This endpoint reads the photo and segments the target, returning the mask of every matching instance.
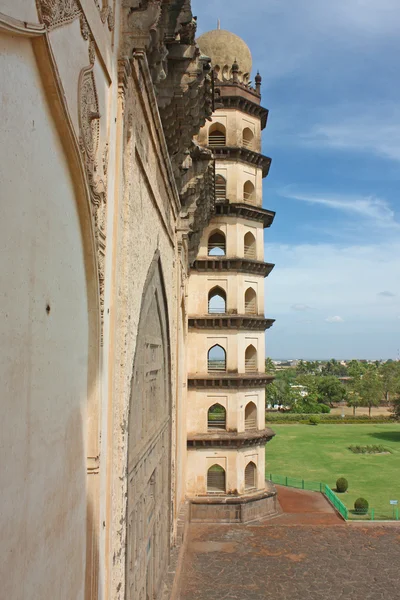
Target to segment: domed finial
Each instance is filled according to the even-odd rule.
[[[262,78],[259,72],[258,70],[255,78],[256,88],[256,92],[260,94]]]

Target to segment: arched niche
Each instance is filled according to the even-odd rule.
[[[243,128],[242,137],[242,145],[247,148],[251,149],[253,146],[254,138],[254,134],[252,130],[248,127]]]
[[[254,289],[250,287],[246,290],[244,299],[245,301],[245,314],[256,314],[257,312],[257,295]]]
[[[216,403],[209,408],[207,415],[207,425],[208,429],[213,430],[217,429],[218,430],[226,430],[226,409],[220,404]]]
[[[207,474],[207,493],[225,493],[226,489],[226,474],[224,468],[217,464],[215,464],[208,469]]]
[[[257,359],[257,351],[255,347],[251,344],[246,348],[245,355],[245,371],[246,373],[257,372],[258,370]]]
[[[255,188],[254,184],[250,181],[249,180],[244,183],[243,190],[243,201],[246,203],[254,204],[255,202]]]
[[[246,406],[245,409],[245,431],[249,431],[258,429],[257,428],[257,407],[254,402],[250,401]]]
[[[215,197],[216,201],[222,202],[226,200],[226,196],[227,184],[226,180],[222,175],[218,174],[217,174],[215,178]]]
[[[210,290],[208,297],[208,314],[222,314],[226,313],[226,293],[221,287],[217,286]]]
[[[208,256],[224,256],[226,253],[226,239],[225,235],[222,231],[218,230],[210,235],[208,239]]]
[[[252,232],[247,232],[244,237],[244,257],[253,260],[257,259],[256,258],[256,239]]]
[[[245,490],[251,490],[257,488],[257,468],[254,462],[250,461],[247,465],[245,469]]]
[[[208,354],[208,372],[217,372],[226,371],[226,352],[224,348],[220,345],[216,344],[209,349]]]
[[[220,123],[215,123],[210,126],[208,134],[208,145],[211,147],[222,147],[226,145],[226,130],[225,126]]]

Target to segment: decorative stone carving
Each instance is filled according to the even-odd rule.
[[[134,50],[148,50],[151,44],[151,31],[155,36],[157,33],[157,27],[161,14],[162,4],[162,0],[122,0],[122,47],[121,54],[130,58]]]
[[[197,143],[193,142],[190,152],[185,162],[185,174],[183,178],[183,185],[181,196],[182,209],[181,210],[179,228],[181,232],[187,235],[188,241],[188,261],[190,266],[195,261],[203,230],[207,225],[211,217],[215,210],[215,173],[213,156],[211,151],[198,145]]]
[[[104,308],[104,267],[106,243],[106,185],[108,154],[108,147],[106,143],[101,161],[101,167],[102,173],[99,172],[99,143],[100,117],[98,99],[93,71],[90,67],[82,71],[79,84],[79,109],[80,145],[91,195],[92,214],[94,221],[97,252],[100,299],[101,317],[101,322],[103,326]]]
[[[81,13],[81,9],[77,1],[78,0],[36,0],[37,8],[41,19],[48,29],[52,29],[73,22]]]

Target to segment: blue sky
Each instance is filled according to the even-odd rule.
[[[263,136],[263,153],[273,158],[270,174],[264,182],[264,206],[277,212],[275,222],[265,235],[266,260],[277,264],[266,282],[266,315],[277,319],[274,327],[267,332],[267,354],[274,357],[331,358],[397,358],[400,347],[400,77],[400,0],[245,0],[192,0],[193,11],[198,17],[198,34],[216,27],[217,18],[221,18],[221,28],[234,32],[246,41],[253,55],[253,77],[258,68],[263,78],[261,103],[270,110],[268,124]]]

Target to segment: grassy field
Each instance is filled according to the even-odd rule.
[[[390,517],[392,511],[388,500],[396,499],[400,501],[400,424],[320,425],[316,426],[304,425],[274,425],[275,437],[266,447],[266,470],[267,478],[270,473],[326,483],[333,488],[338,477],[345,476],[349,483],[348,493],[338,495],[349,509],[353,508],[355,499],[361,496],[367,499],[370,506],[381,513],[386,511]],[[375,445],[384,445],[392,454],[373,455],[353,454],[347,447],[351,445]]]

